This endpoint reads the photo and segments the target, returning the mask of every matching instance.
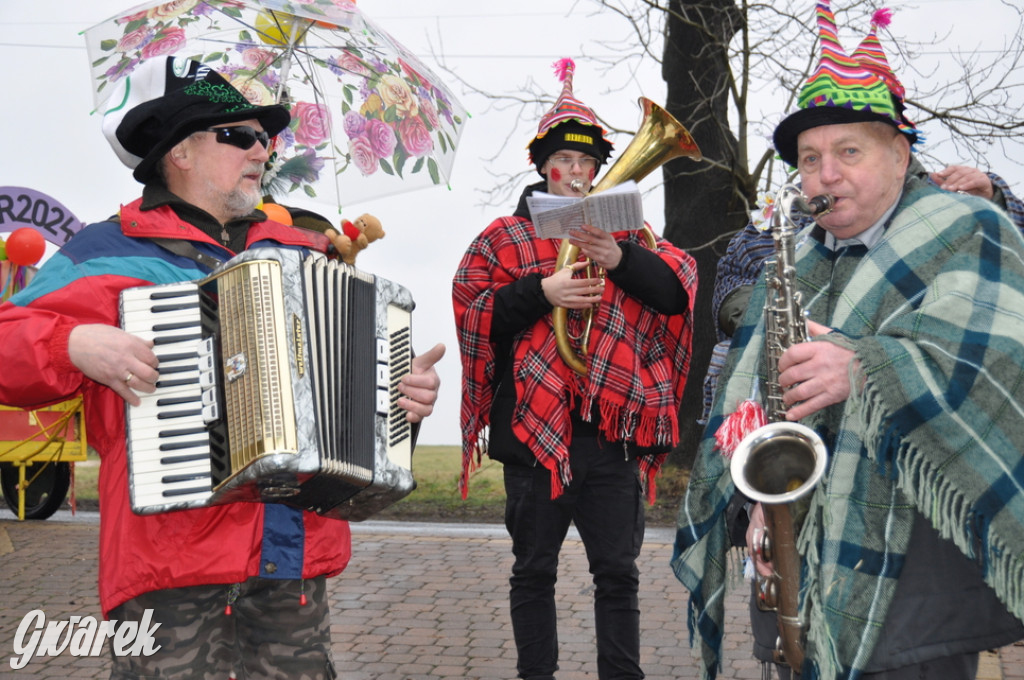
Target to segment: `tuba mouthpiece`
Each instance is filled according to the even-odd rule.
[[[570,182],[570,188],[574,191],[578,193],[583,193],[584,182],[579,179],[575,179]]]

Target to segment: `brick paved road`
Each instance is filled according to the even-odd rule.
[[[514,679],[514,651],[507,613],[507,574],[511,561],[509,543],[501,526],[368,522],[354,525],[354,557],[346,573],[330,581],[334,657],[342,680],[435,680],[445,678]],[[107,678],[110,666],[106,658],[84,658],[65,655],[32,660],[22,671],[11,670],[14,634],[23,617],[32,609],[42,609],[50,620],[66,620],[73,616],[100,616],[95,584],[98,525],[96,515],[80,512],[76,518],[64,513],[42,522],[18,522],[5,510],[0,510],[0,678],[67,679]],[[672,535],[670,530],[649,529],[640,563],[642,578],[642,663],[648,678],[695,678],[697,665],[689,648],[684,612],[688,595],[668,569]],[[566,544],[559,584],[561,657],[559,680],[596,680],[591,609],[591,585],[581,544],[572,537]],[[759,671],[749,655],[743,585],[738,582],[727,600],[728,617],[723,680],[760,678]],[[1024,647],[1014,646],[986,659],[979,680],[1024,680]]]

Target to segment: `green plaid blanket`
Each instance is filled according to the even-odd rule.
[[[982,567],[985,579],[1017,618],[1024,617],[1024,240],[1005,215],[981,199],[943,192],[911,179],[882,240],[861,256],[834,253],[810,237],[797,250],[798,281],[810,317],[839,331],[816,339],[840,344],[856,351],[861,370],[850,376],[858,387],[852,397],[805,420],[830,443],[829,470],[814,494],[798,547],[805,560],[800,606],[809,627],[804,678],[856,678],[867,663],[882,630],[904,560],[915,509]],[[735,405],[756,393],[761,371],[764,284],[762,279],[733,343],[701,448],[680,510],[672,569],[691,594],[689,617],[691,636],[699,637],[706,679],[715,677],[720,666],[729,542],[724,511],[734,490],[727,462],[715,448],[714,432]]]

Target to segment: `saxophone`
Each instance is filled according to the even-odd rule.
[[[762,504],[767,528],[759,544],[749,548],[773,564],[774,572],[768,577],[758,576],[757,603],[760,610],[777,611],[779,634],[774,655],[776,663],[786,664],[799,674],[804,658],[804,627],[799,614],[800,556],[796,548],[796,539],[806,513],[806,498],[825,472],[827,450],[819,435],[803,424],[786,421],[786,409],[779,380],[778,362],[785,349],[808,339],[800,295],[795,286],[795,235],[799,229],[794,216],[811,217],[825,214],[833,207],[834,197],[827,195],[806,199],[794,185],[786,185],[780,190],[772,219],[771,232],[774,242],[774,255],[765,264],[766,285],[764,359],[766,364],[765,409],[768,423],[745,436],[732,455],[731,472],[736,488],[748,498]]]

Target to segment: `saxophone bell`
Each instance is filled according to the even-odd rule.
[[[743,439],[734,453],[730,465],[731,475],[738,490],[753,501],[775,505],[791,503],[802,498],[812,491],[825,472],[828,451],[819,435],[807,426],[796,422],[778,421],[762,426]]]
[[[770,577],[758,577],[756,606],[762,611],[776,611],[779,634],[774,652],[774,662],[787,665],[799,673],[804,659],[804,627],[799,608],[800,558],[797,548],[797,536],[807,511],[806,498],[824,475],[827,461],[827,450],[821,438],[810,428],[800,423],[780,421],[766,424],[745,437],[734,452],[729,468],[737,490],[752,500],[762,504],[766,526],[759,545],[748,546],[764,560],[773,564],[774,572]]]

